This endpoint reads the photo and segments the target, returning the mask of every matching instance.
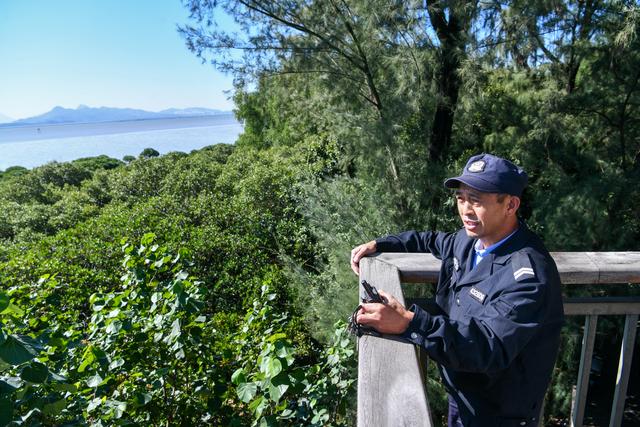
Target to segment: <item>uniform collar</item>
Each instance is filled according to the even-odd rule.
[[[518,229],[505,241],[491,252],[485,255],[484,259],[475,268],[471,269],[471,256],[469,256],[469,263],[467,266],[466,272],[457,283],[456,287],[467,285],[479,282],[490,276],[494,270],[494,264],[503,265],[508,262],[512,254],[522,248],[530,238],[530,231],[524,222],[520,221]],[[468,255],[473,255],[474,245],[470,245],[469,251],[473,251]]]
[[[530,239],[531,233],[526,224],[522,221],[520,221],[518,230],[505,242],[493,251],[494,258],[492,263],[505,264],[510,259],[512,254],[522,248]]]
[[[482,244],[481,240],[477,239],[474,245],[473,244],[474,250],[473,259],[471,265],[473,269],[480,261],[481,261],[487,257],[487,255],[493,252],[500,246],[503,244],[517,232],[519,228],[519,226],[508,235],[499,241],[493,244],[488,247],[481,249]],[[480,260],[476,262],[479,256]]]
[[[487,254],[492,252],[504,243],[518,231],[519,226],[508,235],[499,241],[485,248],[481,248],[482,244],[479,239],[475,241],[474,248],[475,252],[482,257],[486,256]]]

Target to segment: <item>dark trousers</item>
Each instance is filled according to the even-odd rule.
[[[448,418],[448,427],[464,427],[459,413],[457,404],[450,395],[448,398],[449,403]]]

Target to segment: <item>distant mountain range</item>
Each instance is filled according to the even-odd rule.
[[[15,120],[7,116],[0,113],[0,124],[5,123],[11,122]]]
[[[172,108],[156,112],[152,112],[138,109],[101,107],[97,108],[81,105],[74,109],[69,109],[57,106],[50,111],[41,115],[13,121],[9,123],[4,123],[3,126],[47,124],[78,123],[87,123],[136,120],[204,116],[208,116],[223,114],[231,112],[221,110],[202,108],[192,108],[180,109]]]

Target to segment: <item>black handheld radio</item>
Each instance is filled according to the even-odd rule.
[[[382,336],[375,329],[361,325],[357,321],[357,315],[361,307],[359,304],[352,314],[349,319],[349,326],[348,328],[351,333],[359,337],[365,334],[376,336]],[[362,280],[361,283],[366,294],[362,299],[362,303],[377,303],[386,304],[387,301],[380,295],[375,287],[369,284],[366,280]]]
[[[386,302],[379,294],[376,288],[370,285],[365,279],[361,283],[367,295],[363,300],[363,302],[368,303],[380,303],[384,304]]]

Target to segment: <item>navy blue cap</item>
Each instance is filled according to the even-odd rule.
[[[502,158],[489,154],[485,153],[473,156],[469,159],[460,176],[447,179],[443,182],[446,188],[457,188],[463,183],[479,191],[491,193],[504,193],[516,196],[520,196],[527,184],[528,177],[525,171],[511,162]]]

